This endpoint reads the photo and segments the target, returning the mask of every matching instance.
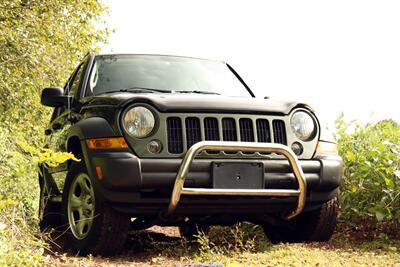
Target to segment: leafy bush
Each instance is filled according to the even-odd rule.
[[[26,221],[30,219],[24,211],[25,207],[25,204],[10,200],[0,200],[0,266],[31,266],[38,265],[44,262],[43,254],[44,250],[44,246],[41,240],[34,236],[31,225]]]
[[[400,125],[394,121],[390,120],[383,120],[374,124],[368,124],[364,126],[356,122],[345,122],[342,115],[336,122],[337,132],[337,138],[340,154],[344,160],[345,170],[341,188],[342,192],[342,217],[353,220],[368,219],[373,219],[376,221],[383,221],[392,222],[396,224],[400,223]]]
[[[98,42],[103,42],[107,36],[107,30],[99,30],[94,24],[100,22],[100,16],[106,9],[99,1],[93,0],[82,1],[78,0],[45,1],[37,0],[2,0],[0,6],[0,152],[0,265],[39,265],[43,260],[43,242],[37,236],[38,183],[37,162],[45,162],[55,164],[72,156],[65,154],[55,154],[50,150],[43,150],[44,137],[43,132],[49,119],[51,110],[40,105],[40,92],[44,86],[62,86],[67,77],[78,62],[87,52],[95,50]]]

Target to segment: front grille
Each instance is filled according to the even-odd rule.
[[[200,141],[201,141],[201,135],[200,122],[199,118],[193,117],[190,117],[186,118],[186,132],[187,148],[189,148],[194,144]]]
[[[251,119],[253,118],[239,118],[238,120],[234,118],[225,118],[219,119],[215,117],[204,117],[206,118],[190,117],[183,118],[177,117],[167,117],[167,132],[168,152],[172,154],[180,154],[184,152],[184,148],[188,149],[194,144],[203,140],[212,141],[231,141],[256,142],[265,143],[272,142],[286,145],[287,141],[285,123],[283,120],[270,120],[263,118]],[[207,153],[212,154],[218,153],[218,151],[207,151]],[[235,154],[235,151],[227,151],[228,154]],[[183,139],[185,135],[186,140]]]
[[[239,120],[240,130],[241,141],[248,142],[254,142],[254,135],[252,119],[244,118]]]
[[[237,137],[236,124],[234,119],[232,118],[226,118],[222,119],[222,126],[223,140],[226,141],[237,141]]]
[[[237,137],[236,124],[235,119],[231,118],[226,118],[222,119],[222,126],[223,140],[226,141],[237,141]],[[235,154],[238,152],[236,151],[225,151],[225,153],[230,154]]]
[[[258,119],[256,120],[257,138],[258,142],[267,143],[267,142],[271,142],[271,138],[269,124],[268,120],[264,119]]]
[[[168,147],[168,151],[171,153],[175,154],[179,154],[183,152],[183,145],[182,126],[181,119],[178,117],[169,117],[171,118],[167,118],[167,127]]]
[[[218,123],[218,120],[215,118],[210,117],[204,119],[204,137],[206,141],[219,141],[220,139]],[[211,150],[207,150],[207,153],[212,154],[218,154],[219,152],[220,151]]]
[[[254,142],[254,136],[253,123],[251,119],[245,118],[243,118],[239,120],[240,137],[241,141],[246,142]],[[254,152],[242,152],[245,154],[251,154]]]
[[[220,140],[219,133],[218,120],[215,118],[205,118],[204,121],[204,132],[205,140],[210,141],[218,141]]]
[[[273,120],[274,141],[276,143],[287,145],[286,134],[285,125],[284,121],[280,120]]]

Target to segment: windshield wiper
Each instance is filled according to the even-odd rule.
[[[185,90],[181,91],[174,91],[177,93],[190,93],[205,94],[211,94],[220,95],[219,93],[208,91],[192,90]]]
[[[127,88],[116,90],[104,92],[101,94],[107,94],[119,92],[123,92],[142,93],[156,93],[154,92],[163,93],[189,93],[204,94],[208,94],[221,95],[218,93],[210,91],[192,90],[169,90],[152,88],[138,87],[130,87],[132,88]]]
[[[130,87],[132,88],[127,88],[116,90],[111,91],[103,92],[103,94],[106,94],[118,92],[124,92],[141,93],[153,93],[157,92],[162,93],[170,93],[175,92],[171,90],[157,89],[153,88],[137,87]]]

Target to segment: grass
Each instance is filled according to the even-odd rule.
[[[265,251],[254,253],[245,253],[232,258],[222,258],[221,261],[225,264],[252,265],[259,266],[263,265],[274,266],[369,266],[391,266],[398,263],[400,267],[400,258],[398,250],[400,247],[400,243],[392,243],[390,247],[383,248],[380,242],[368,242],[362,245],[357,245],[349,243],[343,242],[348,240],[344,240],[341,242],[332,242],[328,244],[289,244],[291,245],[283,244],[277,245],[270,248]]]
[[[80,257],[64,254],[46,255],[50,266],[153,266],[400,266],[400,240],[392,239],[385,235],[341,225],[337,232],[329,242],[321,243],[295,244],[284,244],[272,245],[265,238],[260,228],[248,224],[237,226],[229,227],[216,227],[212,228],[208,237],[200,234],[198,243],[190,243],[180,238],[175,228],[164,228],[156,227],[146,231],[141,231],[133,234],[128,242],[122,255],[113,258],[91,257]]]
[[[0,266],[35,266],[44,263],[43,255],[45,243],[40,239],[33,235],[33,231],[27,220],[22,204],[11,200],[0,200]]]

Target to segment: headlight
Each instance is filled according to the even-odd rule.
[[[141,138],[146,137],[151,133],[154,128],[155,124],[155,119],[153,114],[150,110],[145,107],[141,106],[137,106],[129,109],[124,115],[122,121],[124,129],[132,136],[137,138]]]
[[[295,134],[300,140],[305,141],[311,140],[315,136],[316,132],[316,124],[314,120],[311,116],[311,115],[306,112],[302,111],[296,111],[291,118],[290,124],[292,129]]]

